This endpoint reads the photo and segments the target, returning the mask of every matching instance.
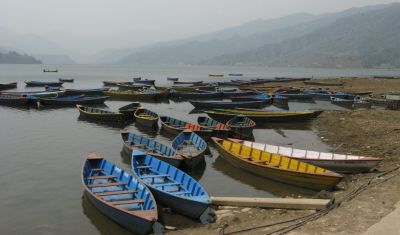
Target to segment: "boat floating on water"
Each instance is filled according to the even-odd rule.
[[[119,108],[119,112],[125,115],[125,117],[130,118],[134,118],[134,114],[138,108],[143,108],[140,102],[134,102]]]
[[[190,130],[207,139],[208,138],[213,134],[213,130],[212,130],[208,128],[202,127],[199,125],[180,120],[167,116],[162,116],[160,117],[162,128],[163,130],[169,133],[174,135],[178,135],[180,133],[185,130]]]
[[[243,139],[249,138],[253,136],[253,130],[256,125],[254,121],[247,117],[243,115],[237,115],[239,116],[234,117],[227,122],[226,125],[232,132],[234,136],[238,138]]]
[[[125,117],[122,113],[116,112],[112,112],[107,110],[91,107],[84,106],[80,105],[76,105],[76,106],[79,111],[81,116],[87,118],[94,120],[103,121],[107,121],[116,122],[123,121],[124,117]]]
[[[158,125],[159,115],[156,113],[144,108],[139,108],[135,111],[134,116],[137,124],[143,125],[147,127],[154,128],[158,128]]]
[[[86,158],[83,167],[81,179],[86,193],[90,202],[105,215],[127,229],[137,234],[159,234],[163,232],[163,226],[157,222],[158,218],[157,204],[150,190],[141,182],[136,175],[131,175],[111,162],[100,157],[94,153],[89,153]]]
[[[186,167],[190,169],[194,168],[201,163],[205,161],[204,157],[207,147],[207,143],[200,136],[193,132],[189,130],[185,130],[175,137],[175,138],[172,142],[172,147],[176,152],[178,154],[184,158],[184,163]]]
[[[194,219],[199,219],[203,223],[209,223],[214,221],[215,217],[213,212],[210,208],[211,202],[211,198],[202,186],[193,178],[184,172],[169,164],[140,151],[134,150],[132,154],[131,166],[133,171],[137,178],[140,178],[142,182],[148,186],[154,195],[158,202],[162,203],[176,212]]]
[[[55,97],[43,98],[39,98],[40,103],[44,105],[52,105],[61,106],[65,105],[90,104],[103,104],[108,97],[109,96],[91,96],[77,95],[75,96],[69,96]]]
[[[59,82],[68,83],[73,83],[74,81],[74,79],[59,78]]]
[[[190,103],[197,109],[209,109],[218,108],[222,109],[229,108],[260,108],[266,106],[270,104],[270,100],[249,101],[199,101],[189,100]]]
[[[49,86],[58,87],[63,85],[63,82],[52,82],[36,81],[25,81],[26,85],[27,86],[36,87],[40,87]]]
[[[8,83],[0,83],[0,90],[4,90],[17,88],[17,82],[12,82]]]

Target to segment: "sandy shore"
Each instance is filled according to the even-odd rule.
[[[384,159],[377,169],[369,173],[349,175],[340,183],[335,191],[318,193],[315,197],[334,198],[337,202],[344,198],[358,187],[364,184],[381,173],[400,165],[400,111],[394,111],[378,109],[370,110],[338,111],[326,111],[317,119],[313,122],[313,126],[322,140],[331,145],[335,152],[339,153],[383,157]],[[291,234],[359,234],[363,232],[393,210],[396,203],[400,201],[400,181],[399,170],[373,180],[373,183],[351,200],[344,202],[337,208],[317,219],[291,231]],[[221,207],[216,212],[218,217],[217,222],[209,225],[197,225],[193,227],[179,228],[175,231],[169,231],[170,234],[219,234],[223,227],[225,235],[236,231],[243,230],[242,234],[268,234],[284,226],[263,227],[258,229],[244,230],[248,228],[270,224],[311,214],[315,211],[276,210],[255,208]],[[400,91],[400,80],[344,78],[340,79],[329,79],[329,81],[341,81],[346,83],[342,88],[332,87],[331,90],[358,91],[374,91],[374,95],[379,95],[386,92]],[[282,84],[290,86],[305,86],[299,82],[294,84]]]

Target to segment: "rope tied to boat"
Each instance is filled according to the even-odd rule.
[[[263,228],[271,227],[292,222],[296,222],[296,223],[283,227],[267,233],[266,235],[278,234],[277,235],[285,234],[304,225],[321,217],[327,214],[331,211],[339,207],[344,202],[350,201],[362,192],[372,185],[378,185],[387,181],[396,176],[400,175],[400,166],[398,166],[371,177],[368,181],[361,185],[356,188],[340,200],[335,200],[326,208],[318,211],[311,214],[299,217],[293,219],[285,220],[274,223],[252,227],[242,229],[234,231],[226,232],[225,233],[225,229],[229,226],[224,226],[219,232],[220,235],[225,235],[241,233]],[[385,178],[381,178],[393,172],[395,173]]]

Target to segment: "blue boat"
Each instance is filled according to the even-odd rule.
[[[180,155],[185,158],[184,163],[187,168],[193,168],[205,161],[204,157],[207,147],[207,143],[200,136],[193,132],[189,130],[185,130],[175,137],[175,138],[172,142],[172,148]]]
[[[202,186],[197,181],[187,174],[173,166],[150,155],[137,150],[134,150],[132,154],[131,166],[134,173],[139,178],[148,186],[158,201],[159,202],[169,207],[174,211],[191,218],[203,220],[201,222],[212,222],[210,216],[212,211],[210,208],[211,200],[208,194]]]
[[[63,85],[63,82],[51,82],[35,81],[25,81],[27,87],[28,86],[40,86],[44,87],[45,86],[49,86],[58,87]]]
[[[48,105],[56,105],[60,106],[65,105],[88,104],[103,104],[104,102],[108,97],[109,96],[90,96],[78,95],[76,96],[64,96],[60,97],[42,98],[39,99],[41,103],[41,104]]]
[[[189,100],[190,103],[197,109],[209,109],[218,108],[222,109],[227,108],[260,108],[266,106],[270,103],[270,99],[266,100],[252,101],[199,101]]]
[[[65,94],[68,95],[100,95],[104,93],[102,92],[109,89],[106,88],[95,88],[93,89],[65,89]]]
[[[89,153],[86,157],[83,167],[81,180],[89,200],[104,214],[122,226],[137,234],[147,234],[160,232],[162,225],[157,222],[158,218],[157,204],[151,192],[137,177],[130,174],[112,163],[93,153]]]
[[[121,130],[121,135],[123,142],[123,150],[126,154],[130,156],[132,155],[132,151],[136,149],[149,154],[176,167],[179,167],[183,161],[184,157],[177,155],[176,151],[171,148],[152,139],[143,136],[130,133],[125,130]]]
[[[177,77],[167,77],[167,80],[170,81],[177,81],[180,79]]]
[[[0,95],[0,105],[19,106],[29,105],[31,102],[36,100],[34,97],[30,96],[14,96]]]
[[[270,95],[263,93],[258,93],[260,94],[245,96],[241,96],[231,97],[229,98],[233,101],[254,101],[267,100],[271,102],[272,102],[272,97]]]
[[[150,85],[155,85],[155,80],[151,80],[147,79],[141,80],[143,79],[137,80],[133,79],[135,83],[145,84]]]

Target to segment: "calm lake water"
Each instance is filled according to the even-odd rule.
[[[0,189],[0,230],[2,234],[131,234],[103,215],[86,200],[80,180],[81,170],[85,152],[94,151],[124,168],[129,169],[129,157],[121,155],[122,145],[118,127],[84,121],[79,119],[79,113],[74,107],[57,109],[20,109],[0,106]],[[26,90],[23,81],[34,80],[53,81],[59,78],[75,78],[75,83],[65,85],[66,88],[101,88],[103,80],[112,80],[129,81],[135,76],[157,79],[158,84],[169,84],[166,80],[166,76],[178,76],[183,80],[228,81],[232,78],[208,78],[207,73],[243,73],[245,78],[283,76],[314,76],[318,77],[341,76],[398,75],[400,71],[392,70],[353,70],[282,68],[214,67],[164,66],[156,67],[146,66],[138,67],[122,65],[63,65],[55,66],[33,65],[0,65],[0,82],[19,81],[18,90]],[[267,180],[240,170],[228,164],[218,156],[214,148],[210,145],[211,155],[206,158],[206,166],[191,173],[212,196],[261,196],[265,197],[288,196],[309,196],[316,193]],[[290,145],[295,147],[327,151],[329,147],[320,141],[312,127],[312,123],[293,123],[289,124],[272,124],[263,129],[256,129],[254,133],[256,141],[280,145]],[[168,103],[143,103],[144,106],[162,115],[166,115],[188,121],[195,121],[200,114],[188,114],[194,108],[187,102],[176,103],[172,101]],[[315,103],[290,103],[290,110],[299,110],[313,108],[342,109],[327,102]],[[178,215],[162,214],[165,224],[181,227],[188,226],[195,222]],[[168,145],[172,138],[157,131],[150,133],[131,125],[124,127],[132,132],[150,136]],[[106,105],[111,110],[116,110],[121,106],[130,103],[119,101],[107,101]],[[43,68],[52,69],[58,67],[59,73],[42,73]],[[29,88],[29,90],[41,90],[41,88]]]

